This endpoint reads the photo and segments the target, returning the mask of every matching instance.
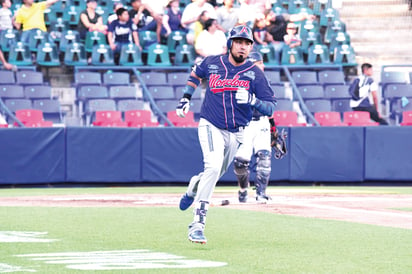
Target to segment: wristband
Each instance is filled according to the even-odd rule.
[[[186,85],[183,90],[183,98],[186,98],[190,100],[192,96],[192,95],[195,91],[195,88],[189,85]]]
[[[191,82],[197,86],[199,86],[200,82],[200,79],[196,77],[195,77],[192,75],[190,75],[188,81],[189,82]]]

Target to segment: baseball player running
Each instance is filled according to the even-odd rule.
[[[253,37],[251,29],[246,26],[240,25],[233,28],[229,33],[227,44],[229,54],[209,56],[195,66],[189,77],[183,96],[176,109],[177,115],[183,117],[189,110],[191,96],[203,78],[208,82],[203,103],[201,109],[198,130],[198,136],[203,155],[204,169],[201,173],[192,177],[189,183],[186,193],[181,197],[179,208],[184,211],[195,202],[193,213],[193,222],[189,225],[188,237],[191,242],[204,244],[208,241],[204,235],[207,213],[211,197],[218,180],[226,171],[233,159],[240,143],[242,143],[244,129],[252,118],[253,107],[260,111],[263,115],[272,116],[275,106],[274,95],[263,72],[251,62],[246,60],[253,46]]]
[[[240,189],[238,192],[238,198],[240,203],[246,203],[248,196],[247,190],[250,184],[249,179],[250,174],[249,167],[253,152],[255,152],[254,156],[256,157],[256,176],[255,180],[256,196],[256,200],[260,203],[264,203],[271,199],[266,193],[266,189],[268,185],[271,169],[271,146],[274,146],[275,150],[277,150],[276,144],[279,136],[274,120],[254,109],[252,119],[249,125],[245,128],[244,133],[243,142],[240,146],[234,158],[234,172],[236,175]],[[264,65],[262,55],[258,52],[251,52],[247,59],[253,63],[264,72]],[[286,152],[286,145],[283,149],[278,152],[282,154],[282,158]]]

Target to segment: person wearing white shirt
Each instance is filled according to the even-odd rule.
[[[199,20],[200,15],[204,10],[208,11],[210,18],[216,18],[216,12],[213,6],[210,4],[205,0],[193,0],[193,2],[187,5],[183,11],[182,17],[181,21],[183,26],[184,27],[188,29],[187,37],[187,41],[190,45],[194,43],[195,22]]]
[[[205,28],[199,35],[196,40],[195,47],[196,53],[202,58],[207,56],[214,55],[225,54],[227,51],[227,40],[225,35],[223,31],[219,30],[218,27],[217,20],[210,18],[205,23]]]

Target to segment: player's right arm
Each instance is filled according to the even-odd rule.
[[[193,70],[190,75],[186,85],[183,90],[183,95],[179,102],[177,107],[176,108],[176,113],[178,116],[183,118],[188,113],[190,106],[190,102],[191,98],[197,87],[200,84],[201,78],[197,76],[195,72]]]

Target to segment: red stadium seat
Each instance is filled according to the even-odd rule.
[[[283,110],[285,111],[275,111],[272,117],[273,117],[277,126],[285,126],[289,127],[302,126],[306,126],[306,123],[299,123],[298,120],[298,116],[296,112],[294,111],[289,111]]]
[[[348,112],[344,112],[344,118],[343,122],[348,124],[346,125],[351,126],[375,126],[379,125],[379,123],[371,121],[370,117],[370,113],[365,111],[346,111]]]
[[[314,114],[314,118],[319,122],[320,126],[347,126],[347,124],[342,122],[340,113],[338,112],[332,111],[330,112],[317,112]]]
[[[148,110],[128,110],[130,111],[125,111],[125,122],[127,123],[128,127],[156,127],[160,124],[157,122],[152,122],[151,117],[151,112]]]
[[[108,127],[127,127],[127,123],[122,120],[122,116],[120,111],[96,111],[95,116],[96,114],[96,118],[95,120],[92,124],[95,126]]]
[[[196,127],[199,125],[198,124],[194,119],[194,113],[191,111],[188,112],[184,118],[178,116],[174,110],[167,112],[167,117],[175,126],[180,127]]]
[[[403,111],[402,114],[402,122],[399,124],[402,126],[412,126],[412,111]]]
[[[21,110],[16,110],[16,118],[17,118],[27,127],[52,127],[54,122],[50,121],[45,121],[44,118],[43,113],[41,110],[33,109],[19,109]],[[14,124],[17,125],[17,123]]]

